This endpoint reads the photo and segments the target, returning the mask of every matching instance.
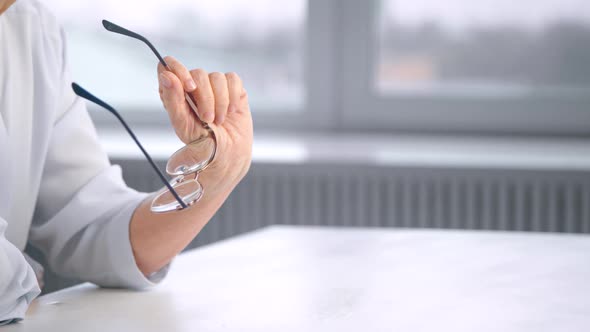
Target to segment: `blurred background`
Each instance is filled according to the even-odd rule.
[[[590,233],[590,2],[586,0],[357,0],[291,1],[249,0],[87,1],[53,0],[50,5],[67,32],[69,61],[74,79],[119,109],[163,169],[167,157],[182,145],[174,136],[157,94],[156,60],[144,44],[103,30],[100,20],[105,18],[147,36],[163,54],[173,55],[192,68],[204,68],[208,71],[234,71],[242,75],[249,93],[255,124],[254,160],[250,173],[189,248],[193,248],[271,224],[429,228],[550,232]],[[114,163],[122,165],[127,184],[141,191],[157,190],[161,185],[124,131],[109,115],[89,107],[102,140]],[[48,292],[72,282],[55,279],[48,281]]]

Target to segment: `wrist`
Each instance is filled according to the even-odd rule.
[[[205,196],[210,195],[216,195],[219,193],[230,193],[244,177],[249,167],[249,162],[247,167],[242,163],[235,163],[232,165],[229,163],[218,164],[214,162],[211,166],[199,174],[198,180],[204,188]]]

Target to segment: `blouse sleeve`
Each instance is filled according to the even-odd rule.
[[[5,238],[5,234],[7,223],[4,219],[0,217],[0,326],[11,323],[15,321],[22,320],[28,307],[31,302],[40,292],[35,273],[20,251]]]
[[[31,244],[43,251],[52,269],[58,274],[90,282],[107,287],[125,287],[139,289],[152,286],[166,274],[166,268],[146,278],[137,267],[129,239],[129,224],[136,207],[146,198],[147,194],[137,192],[127,187],[122,178],[120,167],[111,165],[105,152],[100,145],[94,128],[83,101],[73,93],[66,65],[64,47],[63,71],[59,87],[60,109],[57,111],[44,166],[35,214],[29,237]]]

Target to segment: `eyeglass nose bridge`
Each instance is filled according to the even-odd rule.
[[[166,166],[166,172],[172,177],[185,176],[195,173],[199,173],[204,170],[213,163],[217,150],[217,142],[215,134],[211,128],[207,127],[207,134],[186,145],[175,152],[169,159]],[[195,160],[195,155],[203,154],[200,159]]]

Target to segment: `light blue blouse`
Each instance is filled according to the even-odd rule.
[[[110,165],[107,155],[98,143],[95,130],[83,102],[73,94],[67,69],[64,36],[54,17],[35,0],[19,0],[0,16],[0,322],[24,318],[27,307],[40,292],[34,272],[21,253],[28,241],[44,252],[51,267],[59,274],[109,287],[126,287],[139,289],[151,286],[165,275],[166,268],[147,279],[137,268],[129,240],[129,222],[136,207],[146,196],[127,187],[123,182],[120,167]]]

